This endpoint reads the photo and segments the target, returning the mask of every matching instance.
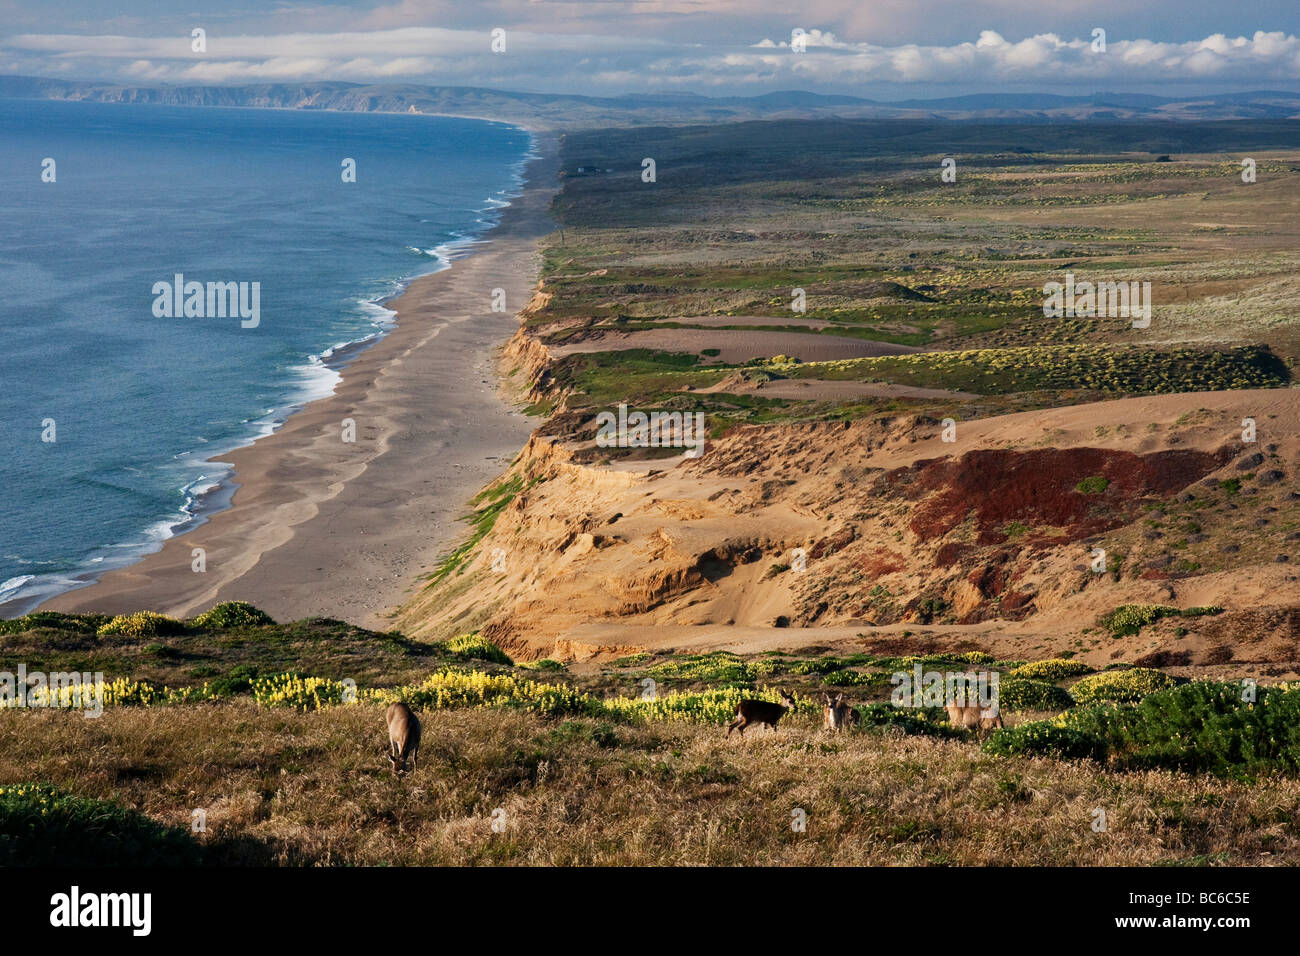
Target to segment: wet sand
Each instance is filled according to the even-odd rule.
[[[396,328],[347,366],[333,395],[308,404],[271,435],[219,458],[234,465],[236,489],[231,506],[191,532],[169,539],[159,551],[126,568],[107,572],[96,584],[49,599],[42,609],[119,613],[145,609],[188,617],[224,600],[248,600],[281,621],[322,614],[364,626],[386,627],[389,615],[464,534],[469,499],[508,466],[526,442],[534,423],[506,403],[497,390],[496,350],[518,328],[515,312],[528,302],[538,277],[538,239],[554,228],[546,209],[558,186],[556,137],[540,132],[535,143],[540,154],[527,168],[523,194],[511,202],[483,245],[442,272],[416,279],[389,307],[396,310]],[[492,289],[505,288],[507,313],[491,312]],[[206,550],[206,572],[191,570],[193,548]],[[344,418],[355,420],[356,442],[342,441]]]

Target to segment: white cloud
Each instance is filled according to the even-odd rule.
[[[678,43],[649,36],[627,40],[605,35],[507,30],[507,54],[492,54],[487,30],[403,26],[387,30],[228,36],[209,30],[206,54],[192,54],[188,36],[146,37],[27,33],[0,39],[0,52],[13,70],[49,75],[71,68],[98,78],[142,82],[232,83],[274,80],[344,79],[364,82],[409,81],[609,93],[661,88],[831,87],[869,93],[873,84],[930,84],[970,89],[1008,84],[1048,86],[1082,82],[1112,87],[1212,80],[1257,86],[1272,81],[1300,81],[1300,41],[1292,34],[1262,31],[1236,38],[1219,33],[1184,43],[1110,37],[1105,53],[1094,52],[1090,41],[1046,32],[1011,40],[990,28],[979,32],[975,40],[944,45],[852,43],[827,30],[807,29],[805,53],[792,52],[789,35],[739,38],[730,43]]]

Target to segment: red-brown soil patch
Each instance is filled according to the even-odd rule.
[[[870,576],[877,577],[902,570],[907,567],[907,559],[899,553],[883,549],[879,549],[861,559],[860,566],[864,572]]]
[[[921,539],[940,538],[974,514],[980,545],[995,544],[1006,540],[1005,526],[1014,521],[1030,527],[1045,526],[1063,530],[1056,537],[1074,541],[1127,524],[1145,501],[1165,498],[1197,481],[1218,468],[1231,456],[1228,448],[1216,453],[1179,449],[1143,454],[1093,448],[1019,450],[986,449],[971,451],[958,458],[923,461],[885,474],[885,481],[911,499],[921,499],[908,526]],[[1077,490],[1080,482],[1093,477],[1107,478],[1108,486],[1098,494]]]

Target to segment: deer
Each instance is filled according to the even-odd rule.
[[[389,735],[389,757],[394,775],[400,777],[407,773],[407,763],[409,759],[411,771],[415,769],[421,735],[421,723],[406,703],[396,702],[387,707],[386,719]]]
[[[855,706],[843,702],[843,692],[836,694],[833,699],[829,693],[824,693],[825,706],[824,710],[825,724],[825,729],[834,732],[842,730],[847,726],[859,724],[861,717]]]
[[[945,706],[949,723],[955,728],[983,731],[1004,727],[1000,711],[996,711],[990,716],[985,713],[985,708],[978,704],[969,705],[949,704]]]
[[[728,727],[727,736],[731,734],[732,730],[738,729],[743,737],[745,727],[752,723],[766,724],[775,731],[777,723],[787,710],[793,710],[796,705],[794,698],[786,691],[780,690],[781,704],[755,699],[742,700],[737,705],[735,718]]]

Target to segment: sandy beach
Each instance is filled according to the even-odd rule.
[[[464,534],[468,500],[505,468],[524,445],[534,425],[499,395],[495,351],[517,328],[515,312],[528,302],[537,278],[537,240],[554,228],[546,209],[557,188],[557,144],[553,134],[537,135],[538,156],[527,167],[524,188],[474,253],[441,272],[416,279],[389,306],[396,311],[396,328],[347,366],[333,395],[305,406],[273,434],[219,458],[234,465],[236,489],[231,505],[191,532],[167,540],[161,550],[128,567],[106,573],[96,584],[49,599],[43,609],[116,613],[146,609],[188,617],[222,600],[248,600],[282,621],[320,614],[371,627],[387,626],[388,615]],[[492,289],[504,288],[508,312],[491,312]],[[191,570],[193,548],[206,550],[206,572]],[[342,441],[344,419],[355,420],[356,441]]]

